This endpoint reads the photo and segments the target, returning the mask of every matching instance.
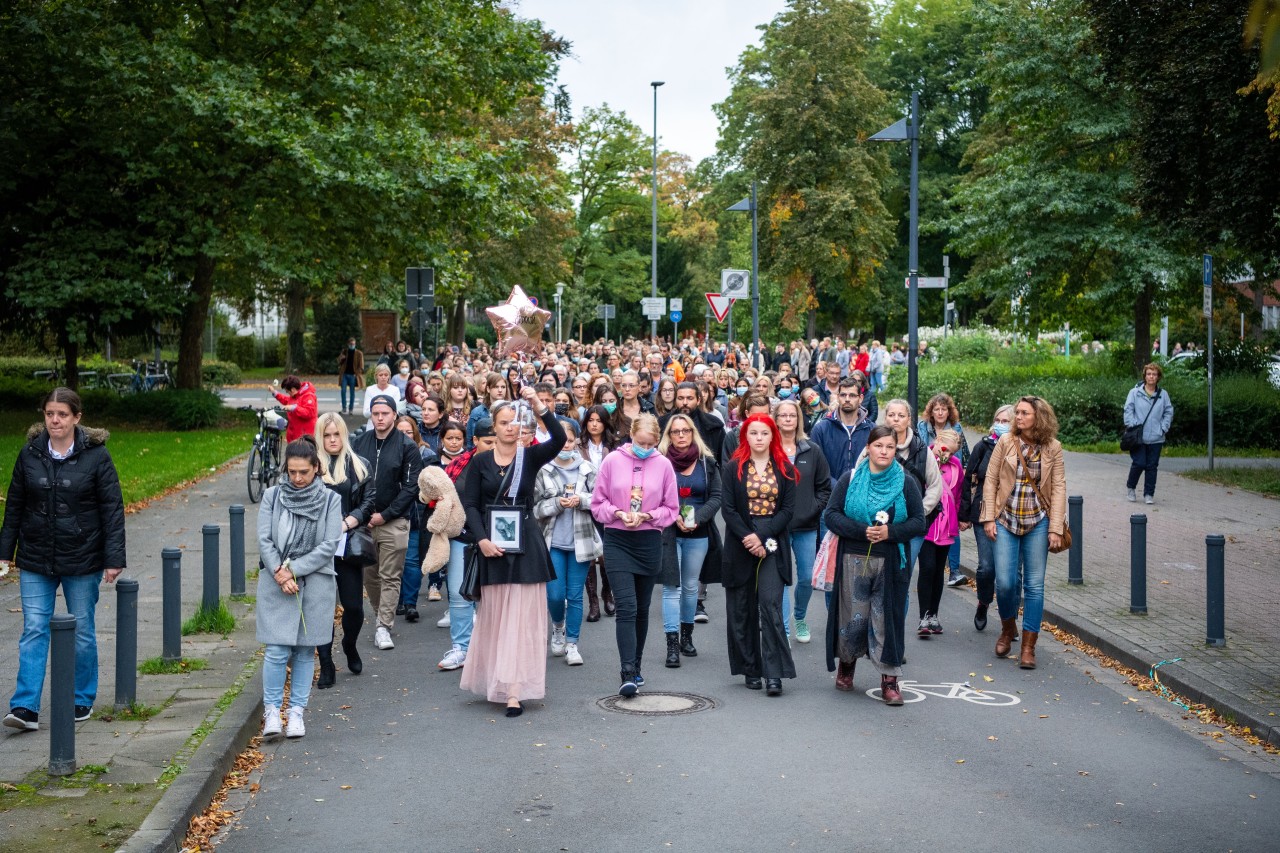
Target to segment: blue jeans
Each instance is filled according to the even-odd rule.
[[[548,550],[556,578],[547,582],[546,590],[549,612],[553,623],[565,623],[566,637],[567,642],[578,643],[583,617],[583,596],[588,564],[578,561],[574,551],[553,547]]]
[[[1145,473],[1145,479],[1143,489],[1144,496],[1154,496],[1159,461],[1164,444],[1141,444],[1131,449],[1131,465],[1127,481],[1127,489],[1135,489],[1140,477]]]
[[[340,406],[345,410],[353,410],[355,405],[357,386],[357,376],[353,373],[351,374],[342,374],[340,377]]]
[[[465,544],[456,540],[450,540],[450,558],[447,570],[447,583],[451,644],[459,647],[465,651],[469,648],[469,643],[473,628],[475,604],[461,597],[460,592],[464,571]]]
[[[19,661],[16,688],[10,704],[11,708],[21,707],[39,713],[50,646],[50,620],[54,612],[55,594],[61,584],[67,611],[75,616],[75,705],[93,706],[98,684],[98,660],[95,625],[95,612],[102,572],[78,576],[51,577],[31,571],[20,571],[20,595],[22,603],[23,629],[19,642]]]
[[[416,608],[423,579],[422,562],[419,552],[419,530],[416,526],[412,526],[408,535],[408,545],[405,558],[400,591],[399,604]]]
[[[976,571],[977,600],[979,604],[988,605],[993,601],[995,584],[994,547],[995,543],[988,538],[982,524],[974,524],[972,528],[974,535],[978,557],[978,565]]]
[[[950,547],[947,561],[949,569],[949,577],[954,578],[960,575],[961,538],[958,534]]]
[[[1048,519],[1044,518],[1024,535],[1016,536],[998,523],[994,551],[997,606],[1002,619],[1016,618],[1020,597],[1023,605],[1023,631],[1039,631],[1043,612],[1044,588],[1048,549]],[[1022,566],[1021,579],[1019,583],[1019,560]]]
[[[315,646],[293,646],[268,644],[265,648],[263,674],[263,701],[266,706],[282,707],[287,664],[292,668],[290,707],[306,708],[311,690],[315,664]]]
[[[913,571],[924,541],[924,536],[911,539],[905,548],[908,562],[906,568],[905,577],[901,580],[909,591]],[[904,616],[909,616],[910,598],[909,594],[904,597],[903,604]]]
[[[694,624],[701,570],[709,549],[709,537],[695,538],[684,538],[676,537],[676,548],[679,570],[680,585],[663,586],[662,609],[664,633],[678,632],[680,624]]]
[[[783,587],[783,613],[784,633],[789,637],[790,621],[793,614],[796,621],[807,620],[807,610],[812,594],[812,577],[818,543],[819,530],[810,530],[790,533],[790,541],[793,553],[795,576],[794,588],[795,601],[794,612],[791,605],[791,587]]]

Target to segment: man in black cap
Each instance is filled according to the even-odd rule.
[[[374,511],[368,522],[375,543],[376,563],[365,568],[364,583],[369,600],[377,615],[374,643],[380,651],[394,648],[390,633],[394,623],[410,529],[410,514],[418,489],[417,481],[422,465],[418,449],[410,438],[394,428],[398,404],[391,395],[379,394],[370,400],[370,417],[373,427],[357,436],[352,443],[354,452],[373,465],[372,478],[375,490]]]

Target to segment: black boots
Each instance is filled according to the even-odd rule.
[[[667,651],[665,665],[669,668],[677,668],[681,666],[680,654],[681,652],[681,646],[680,635],[676,632],[666,632]]]
[[[356,646],[356,642],[354,638],[348,638],[344,636],[342,643],[343,650],[347,660],[348,671],[354,675],[360,674],[362,670],[362,661],[358,653]]]
[[[680,630],[680,643],[679,650],[682,655],[692,657],[697,656],[697,651],[692,642],[692,636],[694,628],[694,623],[681,623]]]
[[[319,677],[316,685],[317,689],[324,689],[331,688],[336,682],[336,672],[332,657],[332,642],[316,647],[319,660]]]

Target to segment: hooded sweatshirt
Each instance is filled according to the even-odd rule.
[[[591,507],[594,518],[604,526],[619,530],[661,530],[673,524],[679,511],[679,503],[675,472],[669,460],[656,451],[643,460],[633,456],[629,442],[606,457],[597,476]],[[634,488],[640,489],[640,512],[651,514],[652,518],[630,529],[614,514],[619,511],[630,512]]]

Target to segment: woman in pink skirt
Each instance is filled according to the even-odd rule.
[[[546,583],[555,576],[547,549],[530,511],[537,472],[556,456],[565,443],[565,432],[553,412],[539,401],[531,385],[521,391],[525,402],[541,420],[550,440],[526,448],[520,446],[521,425],[515,403],[499,402],[491,411],[496,441],[493,450],[475,454],[461,479],[462,500],[467,516],[467,527],[476,540],[481,596],[475,612],[474,629],[460,686],[495,703],[505,703],[508,718],[522,714],[522,701],[545,696],[547,614]]]

